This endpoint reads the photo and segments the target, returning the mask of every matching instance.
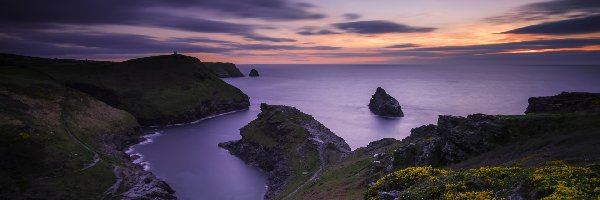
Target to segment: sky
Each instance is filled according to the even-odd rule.
[[[197,57],[203,61],[217,61],[244,64],[339,64],[466,63],[569,64],[600,64],[600,0],[350,0],[108,0],[21,0],[0,2],[0,53],[8,53],[43,57],[109,60],[119,61],[139,57],[177,52]]]

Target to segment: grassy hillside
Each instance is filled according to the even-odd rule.
[[[411,199],[429,198],[472,199],[477,196],[486,197],[491,193],[492,198],[507,198],[508,190],[525,183],[529,185],[517,194],[524,198],[531,199],[530,193],[536,198],[557,196],[556,192],[559,185],[555,184],[546,187],[556,189],[540,189],[542,183],[532,183],[529,179],[536,170],[548,169],[547,164],[559,160],[565,170],[586,171],[582,178],[591,180],[590,184],[595,184],[600,177],[596,165],[600,163],[600,154],[597,147],[600,142],[600,113],[583,110],[576,112],[531,113],[526,115],[497,116],[487,115],[473,115],[465,117],[441,116],[437,125],[428,125],[413,129],[410,136],[400,141],[393,139],[386,139],[374,142],[366,147],[357,149],[340,164],[329,166],[318,181],[309,187],[295,194],[292,199],[362,199],[370,185],[375,184],[369,191],[366,197],[370,199],[392,199],[396,197]],[[516,175],[510,184],[499,187],[483,184],[478,186],[480,180],[464,176],[465,173],[484,171],[491,167],[497,167],[491,175],[498,176],[505,170],[513,170]],[[418,176],[422,170],[427,170],[420,175],[429,177],[430,173],[437,173],[432,180],[410,182],[409,186],[397,186],[405,181],[391,176],[402,177],[414,174]],[[599,197],[594,188],[569,185],[576,189],[582,197]],[[464,184],[466,180],[465,188],[458,190],[446,190],[432,191],[445,184]],[[430,166],[430,168],[411,168],[417,166]],[[577,180],[580,175],[572,175]]]
[[[219,113],[248,108],[249,104],[248,97],[238,89],[224,82],[210,72],[197,58],[180,55],[171,55],[157,56],[135,59],[122,62],[103,62],[36,58],[3,54],[0,58],[0,66],[17,66],[41,72],[70,87],[84,92],[110,105],[127,111],[133,115],[144,125],[162,125],[187,122]]]
[[[108,199],[119,198],[120,192],[131,190],[134,177],[120,177],[115,174],[116,168],[124,171],[140,173],[139,168],[130,164],[127,158],[120,150],[138,140],[138,124],[134,117],[125,111],[116,109],[81,92],[65,87],[43,73],[20,67],[2,66],[0,72],[0,152],[4,161],[0,163],[0,199],[97,199],[102,197]],[[167,198],[172,198],[167,190],[171,190],[168,187],[154,194],[139,194],[139,197],[163,196]],[[151,187],[160,181],[150,176],[145,185]],[[112,191],[107,189],[114,185],[116,189]],[[116,184],[118,179],[124,180],[120,184]]]

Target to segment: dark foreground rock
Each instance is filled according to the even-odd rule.
[[[395,98],[386,93],[386,91],[380,87],[378,87],[375,93],[370,100],[369,107],[370,110],[377,115],[388,117],[400,117],[404,116],[403,112],[399,103]]]
[[[578,112],[582,111],[587,112],[600,112],[600,93],[571,92],[562,92],[561,94],[553,96],[543,97],[532,97],[528,99],[529,105],[524,113],[555,113]]]
[[[261,112],[258,117],[240,130],[242,140],[220,143],[219,146],[226,149],[247,163],[261,168],[269,173],[268,190],[264,199],[281,198],[288,196],[309,185],[319,178],[324,168],[341,160],[350,150],[348,144],[341,138],[337,136],[311,116],[303,113],[293,107],[274,105],[269,105],[262,103]]]
[[[251,69],[250,73],[249,74],[250,77],[258,77],[259,75],[258,71],[255,69]]]

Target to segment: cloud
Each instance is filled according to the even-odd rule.
[[[256,34],[252,33],[242,33],[242,35],[243,37],[251,40],[260,41],[279,42],[293,42],[297,41],[295,39],[287,38],[282,38],[270,37]]]
[[[389,21],[381,20],[375,20],[373,21],[360,21],[340,23],[332,24],[337,28],[353,33],[366,34],[372,34],[395,33],[416,33],[431,32],[435,30],[435,28],[421,27],[414,27]]]
[[[51,1],[25,0],[19,1],[2,1],[0,4],[0,18],[12,21],[29,22],[40,22],[61,23],[78,24],[82,23],[89,24],[114,24],[129,21],[143,20],[150,13],[156,13],[149,10],[154,9],[173,10],[190,9],[197,12],[202,13],[208,10],[218,12],[222,15],[244,18],[255,18],[267,20],[289,20],[322,19],[324,15],[310,12],[309,10],[313,5],[306,3],[295,3],[284,0],[232,0],[222,1],[200,0],[181,0],[177,1],[163,0],[131,0],[127,1],[113,0],[96,1],[94,0],[64,0],[59,3]],[[172,16],[178,13],[171,13]]]
[[[517,9],[510,13],[505,14],[505,15],[488,18],[485,21],[496,23],[510,23],[518,21],[545,20],[558,17],[565,18],[574,18],[583,17],[600,14],[600,1],[596,0],[552,0],[550,1],[540,2],[528,4],[517,8]]]
[[[419,45],[414,44],[410,43],[407,43],[403,44],[398,44],[384,47],[387,48],[397,48],[399,49],[406,48],[419,47]]]
[[[289,45],[279,45],[257,44],[239,44],[232,47],[235,47],[237,51],[238,50],[336,50],[341,49],[340,47],[326,46],[311,46]]]
[[[486,54],[525,49],[532,50],[549,49],[572,48],[576,48],[594,45],[600,45],[600,38],[569,38],[567,39],[558,39],[536,40],[517,42],[502,43],[479,45],[457,46],[426,47],[410,49],[410,51],[440,52],[444,54],[452,53],[459,54]]]
[[[299,28],[296,33],[302,35],[326,35],[339,34],[339,33],[329,29],[316,27],[312,26],[304,26],[306,27]]]
[[[524,34],[533,34],[556,35],[580,34],[600,32],[600,15],[595,15],[593,16],[563,20],[559,21],[549,22],[524,27],[508,31],[503,33]]]
[[[57,56],[73,56],[77,58],[82,58],[100,54],[107,55],[112,55],[118,57],[123,55],[140,54],[166,53],[175,50],[184,52],[223,53],[233,50],[231,47],[216,47],[192,44],[185,42],[170,40],[166,41],[162,41],[152,37],[142,35],[130,34],[102,33],[92,33],[88,32],[76,33],[38,32],[22,32],[9,38],[0,38],[0,52],[23,54],[35,56],[46,56],[50,57]]]
[[[310,12],[314,5],[300,2],[293,2],[286,0],[233,0],[221,1],[199,0],[182,0],[178,1],[160,0],[130,0],[126,1],[110,0],[97,1],[93,0],[64,0],[59,3],[51,1],[24,0],[11,2],[0,1],[0,33],[10,32],[10,29],[25,29],[38,30],[51,28],[59,29],[65,25],[91,26],[98,25],[123,25],[160,28],[205,33],[223,33],[240,36],[251,40],[277,42],[290,42],[295,40],[287,38],[275,38],[257,34],[255,30],[262,28],[261,26],[206,19],[199,17],[204,13],[210,12],[211,16],[223,16],[227,18],[253,18],[265,20],[284,21],[322,19],[324,15]]]
[[[347,20],[354,20],[358,19],[362,17],[360,14],[352,13],[346,13],[342,15],[343,18]]]

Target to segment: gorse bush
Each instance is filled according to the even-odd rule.
[[[409,167],[389,174],[380,179],[368,189],[364,199],[372,200],[386,198],[391,196],[403,199],[505,199],[516,196],[540,199],[600,199],[600,179],[598,168],[590,167],[581,167],[568,165],[562,162],[551,162],[544,166],[536,168],[506,167],[484,167],[455,171],[443,169],[437,169],[430,167]]]

